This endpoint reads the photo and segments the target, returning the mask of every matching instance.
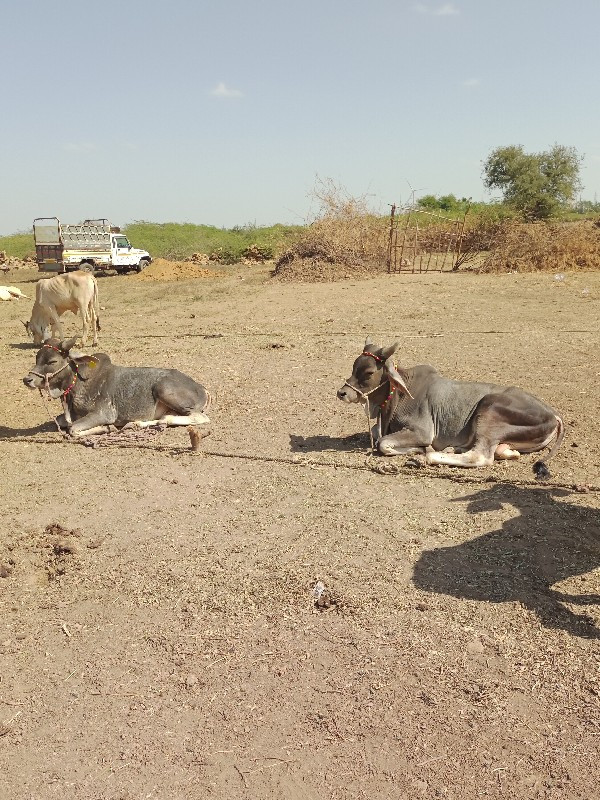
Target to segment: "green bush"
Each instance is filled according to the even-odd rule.
[[[8,256],[23,259],[30,257],[35,256],[35,246],[32,232],[25,232],[21,233],[17,233],[8,236],[0,237],[0,251],[5,251]]]
[[[284,251],[291,239],[297,231],[302,230],[302,226],[287,226],[280,224],[267,227],[259,227],[252,225],[238,226],[228,229],[189,223],[155,223],[143,221],[137,221],[124,227],[123,232],[127,235],[133,246],[146,250],[155,258],[161,257],[173,260],[182,260],[197,252],[209,254],[222,250],[224,263],[235,263],[246,257],[252,258],[256,254],[261,254],[262,258],[269,259]],[[23,232],[0,238],[0,251],[5,250],[8,256],[23,258],[36,255],[32,232]]]
[[[223,263],[235,263],[241,260],[251,248],[257,248],[262,252],[269,253],[269,258],[286,249],[289,240],[299,228],[298,226],[287,226],[279,224],[270,227],[236,226],[230,229],[187,223],[155,223],[140,221],[128,225],[124,230],[134,246],[148,250],[153,257],[161,257],[176,260],[182,260],[196,252],[206,253],[210,256],[220,254],[219,260]]]

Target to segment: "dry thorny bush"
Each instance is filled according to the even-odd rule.
[[[385,270],[388,255],[389,217],[378,215],[370,209],[365,195],[355,198],[331,179],[319,180],[312,194],[319,204],[319,212],[313,222],[302,230],[293,244],[278,259],[274,274],[283,280],[334,280],[340,277],[365,276]],[[600,268],[600,223],[590,221],[525,223],[512,219],[500,219],[474,215],[466,218],[459,259],[453,267],[488,272],[504,272],[557,271]],[[455,228],[443,223],[433,223],[419,228],[419,251],[421,255],[455,249]]]
[[[485,272],[500,271],[528,272],[535,271],[558,271],[600,268],[600,229],[597,223],[589,221],[558,223],[525,223],[513,221],[502,224],[480,270]]]
[[[367,268],[371,271],[384,268],[387,255],[388,220],[370,211],[366,195],[355,198],[331,179],[319,180],[312,194],[319,204],[319,212],[315,220],[304,228],[294,243],[278,259],[275,274],[282,276],[297,271],[291,265],[298,262],[306,268],[299,271],[312,273],[312,280],[318,280],[329,272],[326,265],[336,265],[345,269]]]

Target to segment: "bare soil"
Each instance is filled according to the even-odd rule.
[[[600,515],[599,324],[600,273],[479,276],[448,274],[385,276],[327,284],[292,284],[270,281],[267,267],[220,268],[220,274],[191,280],[141,280],[134,275],[100,278],[101,346],[119,364],[176,366],[203,381],[213,394],[211,433],[194,455],[185,429],[93,449],[60,439],[38,395],[21,385],[36,352],[23,338],[31,300],[1,304],[0,462],[3,519],[0,553],[0,795],[12,800],[283,799],[297,800],[535,798],[592,800],[598,791],[600,724]],[[401,459],[369,458],[366,422],[360,407],[340,404],[335,397],[368,333],[381,344],[400,339],[400,364],[431,363],[451,377],[517,384],[545,399],[563,414],[568,431],[562,448],[550,464],[554,479],[542,486],[531,480],[534,455],[474,472],[437,468],[410,471]],[[20,271],[11,281],[32,297],[36,272]],[[78,333],[78,320],[67,314],[68,333]],[[326,586],[318,601],[313,590],[319,580]]]

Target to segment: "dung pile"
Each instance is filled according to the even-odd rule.
[[[149,281],[181,281],[190,280],[198,278],[205,278],[217,276],[218,273],[203,267],[192,261],[172,261],[161,258],[157,258],[147,267],[140,273],[134,276],[134,280]]]

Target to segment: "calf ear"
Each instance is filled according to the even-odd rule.
[[[380,352],[381,357],[385,360],[389,359],[397,350],[401,342],[397,341],[395,343],[387,347],[382,348]]]
[[[385,367],[389,381],[412,399],[414,398],[409,389],[402,376],[398,371],[390,358],[385,362]]]
[[[76,338],[73,338],[61,341],[59,346],[61,350],[64,354],[69,354],[71,350],[74,346],[76,342]]]
[[[364,348],[365,351],[370,351],[374,344],[368,335],[365,341]]]
[[[84,381],[89,379],[93,370],[95,370],[99,363],[98,358],[80,353],[75,356],[73,354],[74,351],[71,351],[71,357],[76,358],[77,369],[79,378]]]

